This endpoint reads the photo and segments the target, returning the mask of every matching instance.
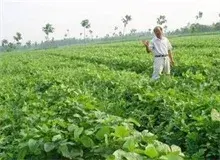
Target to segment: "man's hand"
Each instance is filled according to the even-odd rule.
[[[146,50],[149,54],[151,51],[151,49],[149,47],[150,43],[149,45],[149,41],[145,40],[144,40],[141,42],[145,45],[146,49]]]
[[[170,63],[172,67],[176,64],[175,63],[172,59],[170,62]]]
[[[175,65],[172,54],[171,50],[168,50],[168,54],[170,61],[170,65],[173,67]]]
[[[147,47],[149,47],[149,41],[145,40],[147,41],[143,40],[142,43]]]

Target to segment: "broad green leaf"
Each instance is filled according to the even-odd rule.
[[[96,138],[100,140],[104,139],[105,137],[104,136],[105,134],[109,135],[110,133],[110,127],[106,126],[105,126],[101,128],[100,128],[96,134]]]
[[[159,156],[159,154],[156,149],[154,145],[152,144],[148,144],[148,145],[145,149],[145,154],[151,158],[154,158]]]
[[[219,113],[216,109],[212,109],[211,113],[211,117],[212,121],[220,121],[220,111]]]
[[[151,133],[146,130],[145,130],[142,132],[143,136],[143,140],[148,143],[153,143],[157,138],[157,136]]]
[[[134,149],[134,152],[138,154],[145,154],[145,150],[139,149]]]
[[[90,129],[91,130],[86,130],[84,131],[85,135],[91,136],[89,135],[94,135],[94,131]]]
[[[74,131],[74,137],[75,139],[79,139],[79,137],[82,133],[84,129],[83,127],[79,127],[81,128],[77,127]]]
[[[85,106],[86,109],[93,110],[95,109],[95,106],[90,103],[86,103]]]
[[[18,156],[17,158],[20,160],[24,160],[24,159],[28,152],[27,153],[27,148],[22,148],[24,149],[19,150],[17,157]]]
[[[81,149],[73,148],[70,153],[69,153],[71,158],[82,157],[83,157],[83,150]]]
[[[116,160],[114,155],[110,155],[112,156],[108,156],[106,160]]]
[[[60,145],[58,150],[63,154],[61,155],[67,158],[72,158],[70,155],[70,153],[68,149],[68,146],[66,145]]]
[[[128,151],[133,152],[135,148],[136,143],[134,139],[133,138],[129,138],[128,141],[127,139],[123,146],[123,148],[128,149]]]
[[[53,136],[52,141],[54,142],[62,139],[62,137],[59,133],[58,135]]]
[[[80,140],[83,145],[88,148],[95,146],[94,145],[94,144],[93,140],[89,137],[85,135],[81,137]]]
[[[184,160],[182,157],[176,154],[170,153],[170,154],[163,156],[162,156],[158,159],[163,160]]]
[[[43,124],[42,129],[43,132],[46,133],[50,130],[49,129],[46,124]]]
[[[139,155],[135,153],[127,152],[126,152],[122,150],[118,150],[114,152],[113,155],[115,156],[115,160],[124,160],[122,159],[126,158],[126,160],[143,160],[143,158]]]
[[[170,147],[166,144],[164,144],[160,142],[157,142],[160,144],[157,144],[156,148],[159,153],[164,154],[168,154],[170,151],[171,153],[171,151]]]
[[[115,136],[121,138],[123,138],[129,136],[129,131],[126,127],[122,126],[117,126],[115,129]]]
[[[179,154],[180,152],[181,154],[181,148],[175,145],[171,145],[171,151]]]
[[[36,149],[37,145],[36,146],[37,142],[37,141],[33,139],[29,139],[28,144],[28,148],[29,146],[30,151],[34,151]]]
[[[72,124],[68,126],[68,130],[69,132],[73,132],[74,130],[78,128],[75,124]]]
[[[55,147],[56,146],[52,143],[49,142],[44,144],[44,148],[45,152],[49,152],[53,150]]]
[[[176,153],[180,156],[184,157],[184,155],[181,151],[181,148],[180,147],[175,145],[171,145],[171,151],[174,153]]]

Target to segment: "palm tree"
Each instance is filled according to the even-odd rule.
[[[162,26],[164,24],[167,22],[166,17],[165,15],[160,15],[157,19],[157,24]],[[167,25],[166,25],[162,27],[165,29],[167,29]]]
[[[108,34],[106,34],[105,38],[109,38],[111,36]]]
[[[114,28],[114,31],[112,35],[114,36],[112,37],[116,37],[117,36],[116,31],[117,33],[118,27],[116,25]]]
[[[69,38],[69,29],[67,29],[65,34],[64,35],[64,39]]]
[[[93,40],[93,34],[92,36],[93,32],[92,30],[89,30],[90,35]]]
[[[49,39],[49,34],[54,32],[54,26],[53,28],[52,24],[47,23],[45,27],[42,28],[42,30],[46,35],[46,37],[45,37],[48,42]]]
[[[166,24],[163,28],[164,28],[164,31],[166,31],[168,27],[167,26]]]
[[[191,26],[191,31],[192,33],[196,31],[199,31],[200,26],[199,25],[199,21],[203,16],[203,12],[199,11],[198,15],[196,15],[195,19],[196,17],[196,21],[194,25],[193,23]]]
[[[136,33],[137,30],[135,29],[131,29],[130,32],[131,35]]]
[[[16,42],[18,46],[19,45],[21,44],[20,41],[22,38],[21,33],[17,32],[15,37],[14,35],[13,37]]]
[[[80,33],[80,39],[82,39],[82,37],[83,33]]]
[[[8,40],[4,39],[3,38],[1,45],[2,43],[2,47],[4,47],[8,45]]]
[[[128,22],[132,20],[131,15],[126,15],[123,19],[122,17],[122,21],[124,25],[123,33],[123,37],[125,34],[126,27],[128,24]]]
[[[196,18],[197,20],[202,18],[203,16],[203,12],[199,11],[198,15],[196,15]]]
[[[27,47],[30,47],[31,45],[31,41],[30,40],[26,42]]]
[[[119,35],[120,37],[123,36],[122,32],[120,30]]]
[[[8,46],[6,50],[9,51],[11,51],[17,47],[12,43],[10,41],[7,46]]]
[[[88,19],[86,19],[82,21],[81,24],[84,29],[84,41],[85,43],[86,33],[86,29],[88,29],[92,26],[91,25]]]
[[[64,41],[67,37],[67,34],[64,34]]]
[[[157,17],[157,23],[158,25],[162,25],[167,22],[166,17],[165,15],[160,15],[158,19]]]

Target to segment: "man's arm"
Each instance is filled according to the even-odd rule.
[[[171,50],[168,50],[168,55],[170,59],[171,65],[174,66],[174,62]]]
[[[171,49],[172,51],[172,46],[168,39],[167,39],[168,53],[168,54],[170,61],[171,65],[174,66],[174,62],[172,53]]]
[[[142,41],[146,48],[147,53],[151,53],[152,51],[152,50],[149,46],[149,42],[147,41]]]

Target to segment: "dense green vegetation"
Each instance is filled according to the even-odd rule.
[[[219,120],[220,104],[220,36],[201,36],[172,38],[171,41],[174,47],[174,54],[176,65],[172,70],[172,77],[163,77],[158,81],[151,81],[150,77],[152,72],[152,56],[146,53],[140,42],[130,42],[107,44],[69,47],[58,49],[31,51],[24,53],[9,53],[0,55],[0,159],[70,159],[87,160],[98,159],[119,160],[123,157],[129,160],[166,159],[170,160],[187,159],[218,159],[220,152],[220,124]]]

